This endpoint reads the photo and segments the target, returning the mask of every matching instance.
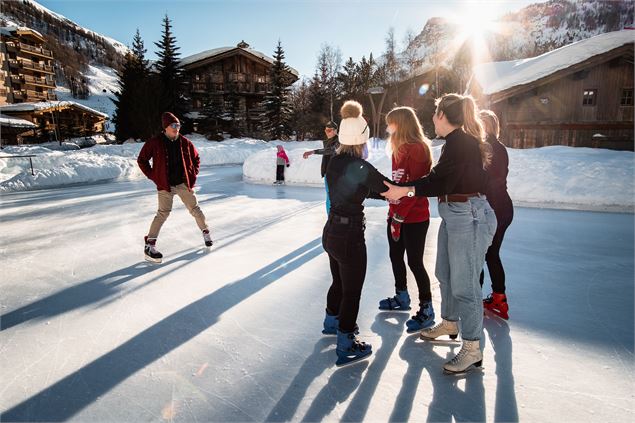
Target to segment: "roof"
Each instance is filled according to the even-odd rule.
[[[239,47],[222,47],[204,51],[184,58],[180,62],[180,66],[185,66],[190,65],[196,62],[211,58],[234,50],[242,50],[250,54],[268,62],[268,63],[273,64],[275,60],[259,51],[246,47]],[[289,66],[290,72],[298,78],[299,74],[297,70]]]
[[[27,27],[19,26],[8,26],[4,27],[0,27],[0,34],[5,35],[3,36],[13,37],[21,34],[24,35],[28,34],[33,36],[43,41],[45,40],[41,33],[33,29]]]
[[[58,107],[74,107],[107,119],[108,115],[76,102],[70,101],[48,101],[46,102],[31,102],[11,104],[0,106],[0,112],[11,112],[34,111],[40,111],[54,109]]]
[[[13,117],[6,115],[0,113],[0,126],[12,127],[17,128],[35,128],[38,126],[33,123],[27,120]]]
[[[610,51],[625,45],[635,43],[635,31],[629,30],[622,30],[599,35],[564,46],[536,57],[510,61],[484,63],[474,67],[473,77],[470,83],[478,82],[484,94],[489,95],[503,91],[513,87],[533,82],[587,60],[593,57]]]

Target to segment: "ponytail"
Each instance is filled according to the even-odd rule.
[[[481,160],[484,168],[487,168],[491,162],[492,156],[492,149],[489,143],[485,142],[485,133],[482,122],[477,112],[477,107],[473,98],[474,97],[468,95],[463,97],[462,102],[462,107],[464,120],[463,125],[464,131],[476,138],[479,142],[479,148],[481,156]]]

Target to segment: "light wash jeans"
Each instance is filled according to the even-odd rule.
[[[497,225],[495,214],[484,196],[470,198],[468,202],[445,202],[438,205],[439,214],[442,219],[438,235],[438,248],[435,274],[440,283],[442,301],[441,308],[441,315],[443,319],[451,321],[461,321],[462,339],[467,340],[479,340],[482,332],[483,310],[481,289],[479,281],[480,273],[484,265],[486,252],[492,241]]]

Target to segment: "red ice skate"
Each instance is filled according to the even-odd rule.
[[[487,298],[483,299],[483,307],[488,310],[502,318],[506,320],[509,319],[508,310],[509,312],[509,307],[507,301],[506,294],[492,293]]]

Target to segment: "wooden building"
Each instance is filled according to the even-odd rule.
[[[52,52],[44,47],[45,39],[41,34],[34,30],[23,27],[1,27],[0,32],[0,83],[0,104],[44,101],[57,100],[54,93],[55,85],[55,77]]]
[[[213,49],[183,58],[180,63],[186,76],[187,89],[191,102],[191,111],[188,116],[194,120],[195,128],[213,119],[220,130],[228,130],[232,127],[239,127],[244,132],[253,133],[261,123],[260,118],[263,111],[261,104],[265,97],[271,90],[270,72],[274,59],[258,51],[252,49],[243,41],[235,47],[225,47]],[[290,84],[296,81],[300,75],[291,67],[288,76]]]
[[[36,127],[26,132],[22,132],[20,138],[6,138],[2,133],[3,143],[35,143],[45,141],[59,141],[73,137],[88,136],[103,132],[108,115],[78,103],[70,101],[52,101],[48,102],[20,103],[0,106],[0,114],[30,122]]]
[[[476,98],[481,108],[489,108],[497,114],[501,122],[501,141],[513,148],[530,148],[553,145],[595,147],[628,150],[634,150],[633,102],[634,72],[633,55],[635,31],[623,30],[603,34],[562,47],[537,57],[515,61],[486,63],[475,67],[473,76],[468,85],[468,92]]]

